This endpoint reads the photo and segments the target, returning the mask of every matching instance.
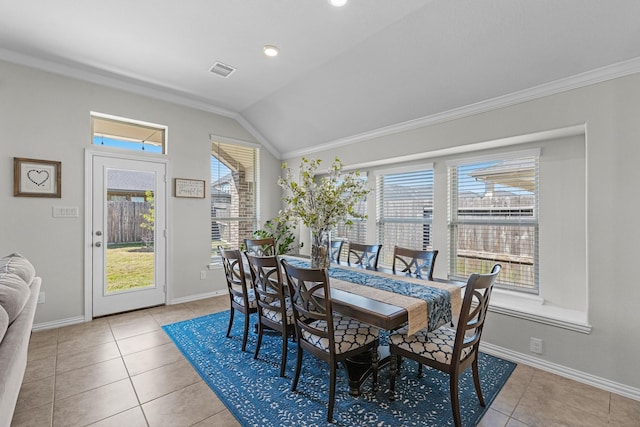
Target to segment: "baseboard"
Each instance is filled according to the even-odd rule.
[[[53,321],[34,324],[31,331],[36,331],[50,329],[58,328],[86,322],[84,316],[78,316],[70,318]]]
[[[187,296],[188,297],[173,298],[168,304],[171,305],[190,302],[208,298],[215,297],[222,295],[228,294],[228,291],[225,289],[217,291],[199,294]]]
[[[32,331],[37,331],[58,328],[86,322],[84,316],[77,316],[75,317],[47,322],[38,323],[33,325]],[[204,299],[227,294],[227,289],[217,291],[193,295],[187,297],[175,298],[169,303],[170,305],[184,303]]]
[[[564,377],[582,383],[632,399],[640,401],[640,389],[612,381],[557,364],[487,343],[481,343],[480,348],[482,352],[508,360],[516,363],[520,363]]]

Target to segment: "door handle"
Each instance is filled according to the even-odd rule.
[[[102,245],[102,243],[101,242],[97,242],[93,245],[96,247],[101,247]]]

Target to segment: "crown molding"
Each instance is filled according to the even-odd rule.
[[[185,106],[230,118],[236,118],[237,113],[187,96],[170,92],[167,88],[156,87],[136,79],[101,71],[78,64],[67,64],[51,60],[41,59],[0,48],[0,59],[5,61],[80,80],[144,96]]]
[[[346,146],[371,139],[377,138],[466,117],[498,109],[587,86],[640,72],[640,57],[614,64],[534,87],[495,98],[428,116],[380,128],[321,144],[308,148],[281,153],[283,160]]]

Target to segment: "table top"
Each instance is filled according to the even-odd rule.
[[[461,287],[458,282],[438,281],[429,281],[424,279],[391,274],[381,269],[375,270],[353,267],[343,264],[332,264],[329,270],[332,302],[334,310],[342,314],[381,328],[389,330],[396,329],[409,322],[409,334],[426,327],[433,330],[451,321],[452,312],[458,312],[461,302]],[[417,298],[406,293],[402,295],[397,294],[395,286],[407,286],[422,295]],[[428,304],[432,309],[432,315],[428,316]]]

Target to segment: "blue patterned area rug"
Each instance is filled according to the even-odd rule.
[[[450,406],[448,375],[425,367],[423,379],[417,378],[417,363],[407,360],[403,362],[401,376],[396,380],[397,401],[388,401],[388,367],[379,371],[379,391],[371,392],[371,379],[366,380],[360,397],[349,396],[347,375],[342,367],[338,371],[333,425],[326,422],[329,377],[327,364],[305,353],[301,376],[296,393],[289,391],[295,370],[296,344],[290,341],[285,378],[279,377],[281,342],[279,335],[265,334],[258,359],[252,359],[257,335],[252,332],[256,317],[252,318],[247,352],[240,351],[243,319],[237,312],[231,338],[226,338],[229,310],[162,327],[204,380],[243,426],[395,426],[448,426],[453,424]],[[488,407],[515,368],[516,364],[482,353],[479,362],[483,394]],[[470,369],[460,379],[460,397],[463,426],[475,426],[487,409],[480,406],[476,396]]]

